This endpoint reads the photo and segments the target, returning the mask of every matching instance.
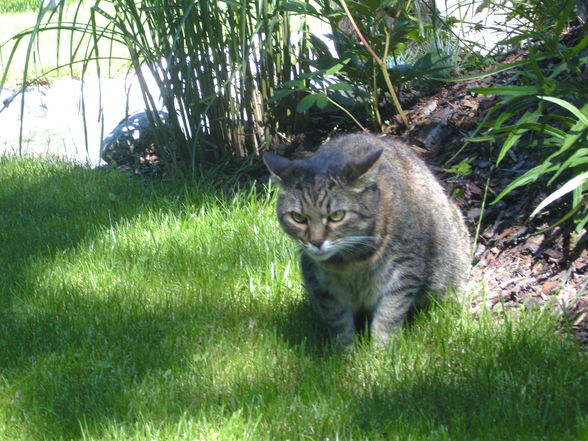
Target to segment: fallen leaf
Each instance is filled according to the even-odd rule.
[[[541,288],[541,292],[544,294],[548,294],[552,292],[559,284],[557,281],[551,280],[544,283],[543,284]]]

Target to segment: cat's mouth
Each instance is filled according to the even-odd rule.
[[[315,245],[311,243],[307,243],[300,241],[301,245],[307,254],[313,259],[320,262],[329,260],[330,259],[337,254],[338,250],[337,243],[326,240],[319,246]]]
[[[309,242],[300,241],[300,245],[309,257],[318,262],[325,262],[335,258],[346,261],[366,258],[374,252],[377,247],[377,238],[370,236],[354,236],[342,239],[326,240],[319,245],[316,245]]]

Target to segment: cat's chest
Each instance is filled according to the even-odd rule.
[[[340,301],[354,308],[360,309],[365,308],[369,308],[379,299],[379,287],[375,275],[369,270],[359,271],[345,273],[327,272],[323,273],[323,282],[328,291],[336,297]]]

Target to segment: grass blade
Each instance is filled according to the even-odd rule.
[[[566,183],[560,188],[552,193],[541,202],[535,209],[532,213],[531,217],[535,216],[547,206],[555,201],[559,199],[566,194],[571,192],[584,185],[588,183],[588,172],[584,172],[573,178]]]
[[[583,126],[588,126],[588,117],[584,112],[588,112],[588,105],[585,105],[582,110],[578,109],[577,107],[570,103],[562,99],[555,97],[547,96],[543,96],[539,95],[537,98],[542,99],[540,100],[551,102],[558,105],[572,113],[575,116],[585,125]]]

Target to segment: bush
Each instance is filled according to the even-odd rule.
[[[508,185],[497,197],[495,203],[517,187],[534,184],[547,185],[551,192],[537,207],[532,215],[536,214],[552,203],[570,203],[566,213],[556,225],[570,218],[574,220],[576,233],[580,234],[588,221],[588,108],[588,82],[586,77],[588,58],[588,35],[581,33],[578,40],[566,45],[561,44],[564,33],[570,24],[577,18],[574,0],[566,0],[562,3],[553,1],[528,3],[515,2],[508,15],[522,19],[520,25],[514,28],[510,38],[504,41],[503,45],[528,44],[528,56],[524,62],[515,63],[514,74],[508,85],[475,89],[478,93],[502,95],[500,103],[493,109],[483,123],[484,136],[478,140],[491,140],[501,145],[497,161],[499,164],[513,146],[524,143],[527,147],[542,150],[542,160],[537,166],[527,171]]]
[[[377,0],[361,2],[343,1],[338,8],[332,0],[320,0],[318,10],[301,0],[294,0],[289,2],[291,8],[327,22],[331,29],[336,53],[329,49],[321,37],[311,36],[312,58],[308,63],[313,67],[313,71],[283,85],[275,99],[297,92],[303,92],[307,94],[298,105],[298,112],[304,112],[314,107],[323,109],[332,104],[339,108],[359,126],[364,129],[352,112],[367,118],[376,130],[384,130],[387,124],[380,112],[381,108],[393,108],[409,126],[396,93],[404,87],[419,85],[419,89],[423,89],[423,79],[443,76],[443,72],[454,66],[456,50],[452,50],[453,37],[445,30],[445,24],[434,9],[427,9],[421,2],[403,1],[392,3],[386,0]]]
[[[289,81],[308,70],[309,46],[306,42],[308,27],[304,20],[295,29],[284,0],[271,0],[260,3],[253,0],[231,1],[155,0],[95,0],[89,21],[78,13],[89,4],[79,0],[73,22],[65,22],[62,9],[48,19],[41,16],[36,26],[15,36],[15,47],[28,39],[28,61],[36,58],[35,43],[46,32],[54,29],[84,37],[82,42],[71,47],[67,67],[77,62],[87,66],[96,61],[99,74],[100,64],[112,60],[113,55],[99,50],[101,40],[123,45],[127,48],[128,58],[142,86],[146,108],[160,148],[168,152],[176,168],[197,175],[211,164],[221,163],[235,157],[243,157],[256,154],[276,141],[280,133],[304,132],[304,118],[292,110],[301,97],[295,96],[272,102],[268,100],[278,84]],[[158,117],[157,103],[160,98],[170,118],[165,125]],[[150,76],[156,81],[160,96],[152,96],[146,85]],[[58,23],[50,22],[51,17],[57,17]],[[27,83],[26,64],[23,82]]]

